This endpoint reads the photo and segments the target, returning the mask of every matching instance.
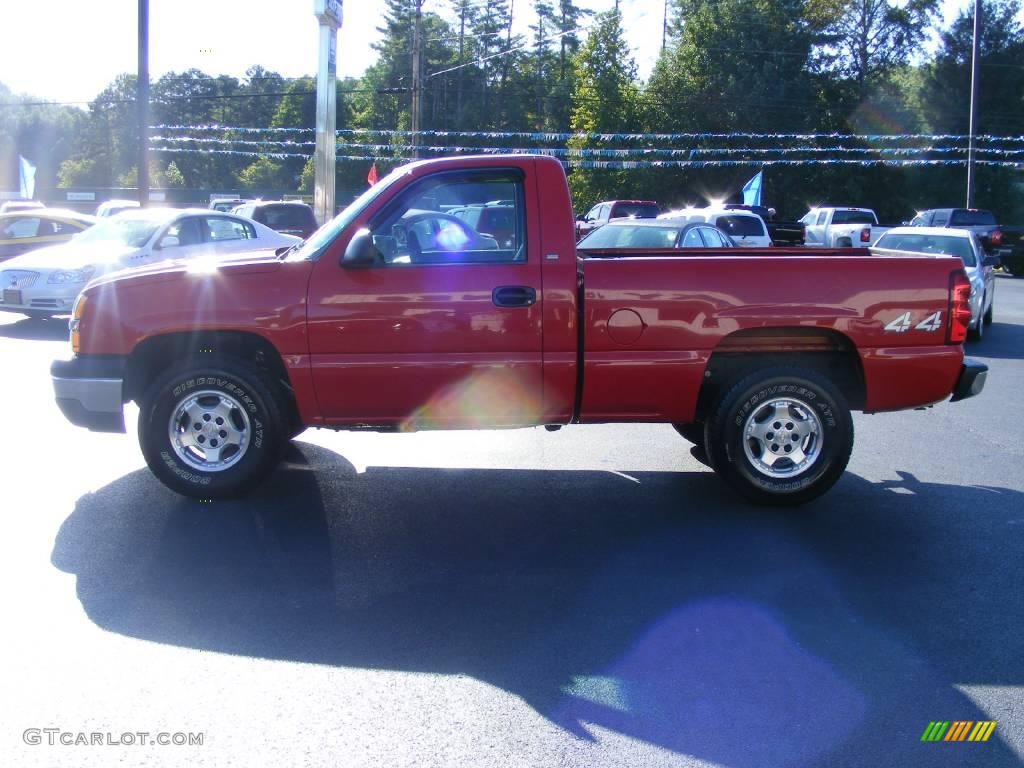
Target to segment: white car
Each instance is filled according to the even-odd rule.
[[[972,313],[968,332],[973,340],[982,339],[985,327],[993,322],[995,283],[994,267],[1000,262],[997,256],[987,256],[976,234],[969,230],[940,227],[927,227],[905,226],[890,229],[881,236],[871,250],[884,254],[888,252],[915,253],[930,255],[949,255],[961,257],[971,286],[970,304]]]
[[[137,210],[141,208],[139,202],[135,200],[112,199],[105,201],[99,205],[95,214],[97,218],[108,218],[127,210]]]
[[[711,207],[678,209],[661,214],[657,218],[689,222],[703,222],[717,227],[728,235],[736,245],[744,247],[770,247],[772,242],[762,218],[752,212]]]
[[[109,272],[170,260],[216,257],[245,252],[266,252],[269,257],[276,249],[300,243],[300,238],[279,233],[261,224],[236,216],[203,209],[180,210],[163,208],[123,212],[100,222],[65,244],[39,249],[4,262],[0,274],[0,310],[41,317],[70,313],[77,295],[91,279]]]

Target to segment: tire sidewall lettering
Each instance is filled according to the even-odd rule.
[[[149,411],[149,444],[152,458],[150,465],[159,476],[172,479],[171,486],[210,489],[201,492],[217,494],[219,488],[243,482],[240,478],[257,473],[262,474],[258,467],[266,465],[268,445],[273,442],[272,415],[263,401],[268,395],[250,390],[250,386],[228,376],[212,374],[185,373],[176,379],[172,378],[156,394]],[[169,441],[166,424],[174,410],[194,393],[203,390],[219,391],[233,398],[250,416],[251,431],[247,454],[235,466],[220,472],[204,472],[188,466],[177,455]]]
[[[800,384],[779,382],[760,387],[752,394],[745,398],[734,412],[731,423],[736,429],[733,434],[733,439],[728,441],[725,452],[729,462],[735,465],[748,480],[765,491],[775,494],[790,494],[802,491],[813,484],[827,469],[830,463],[835,441],[833,433],[837,426],[833,406],[823,394]],[[796,477],[780,479],[767,477],[748,464],[742,446],[744,425],[751,413],[766,402],[788,396],[803,400],[819,414],[825,431],[822,437],[824,444],[821,452],[813,464]]]

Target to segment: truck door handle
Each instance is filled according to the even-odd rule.
[[[536,290],[528,286],[500,286],[493,289],[492,294],[492,302],[495,306],[502,307],[528,307],[533,305],[536,300]]]

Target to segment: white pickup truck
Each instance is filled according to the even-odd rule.
[[[847,207],[817,207],[811,209],[800,221],[805,225],[806,231],[805,241],[807,245],[839,248],[844,247],[869,247],[891,227],[879,225],[876,213],[872,209]]]

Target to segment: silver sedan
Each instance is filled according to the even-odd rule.
[[[65,244],[39,249],[6,261],[0,274],[0,310],[41,317],[70,313],[77,297],[88,281],[105,273],[133,267],[146,266],[160,261],[224,256],[244,252],[263,252],[269,255],[276,249],[302,242],[299,238],[279,233],[261,224],[240,217],[208,210],[145,209],[121,213],[106,219]]]
[[[971,285],[971,319],[969,329],[970,337],[975,340],[981,340],[985,328],[993,321],[995,286],[994,268],[999,262],[998,257],[986,255],[978,238],[972,231],[965,229],[908,226],[893,228],[884,233],[870,250],[896,251],[935,255],[942,254],[960,257]]]

